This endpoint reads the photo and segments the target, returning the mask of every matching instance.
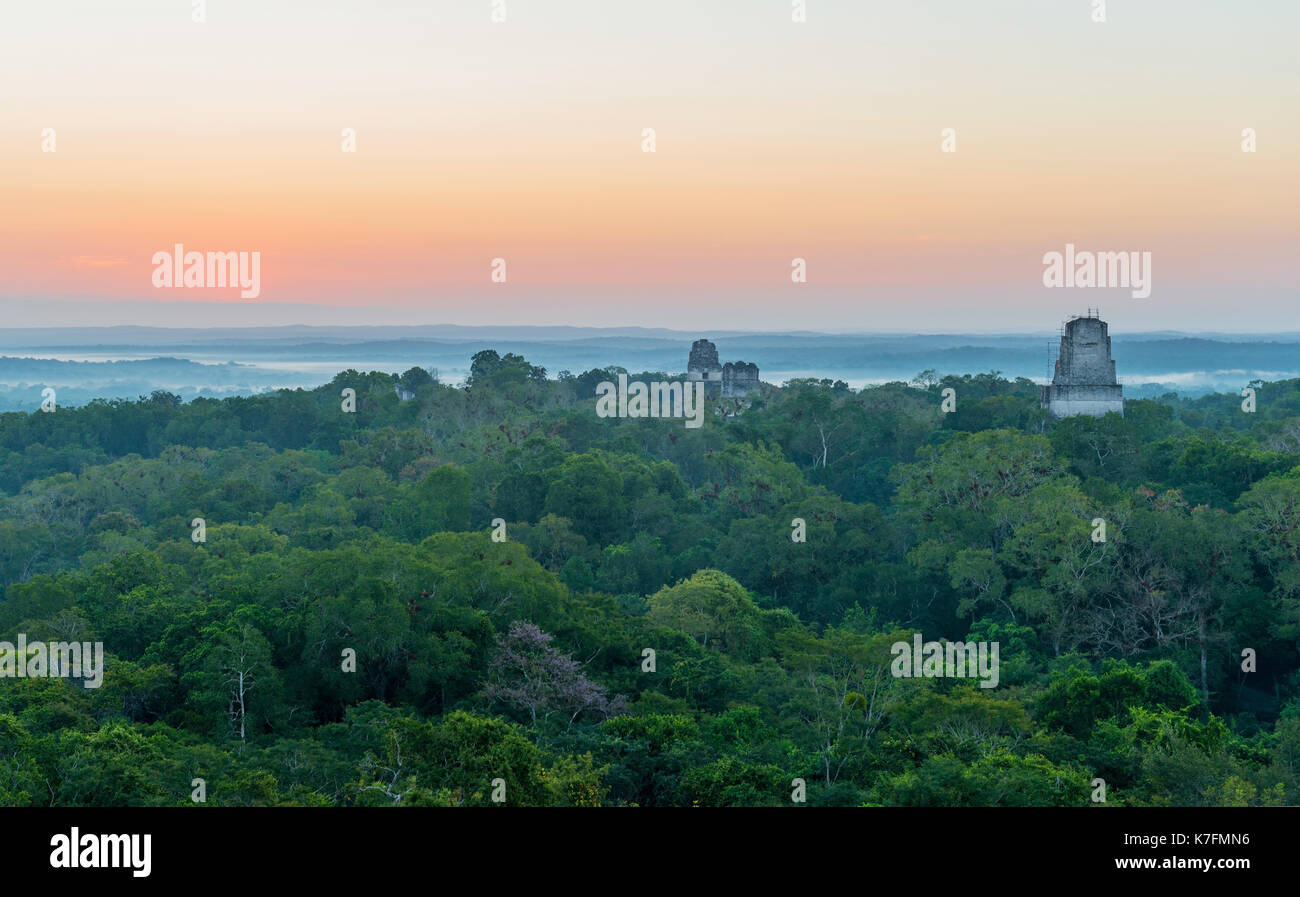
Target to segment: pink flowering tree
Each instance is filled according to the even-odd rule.
[[[569,727],[585,712],[602,719],[624,712],[628,703],[622,695],[610,697],[606,688],[583,675],[580,662],[552,647],[553,636],[529,622],[513,621],[506,633],[498,635],[496,650],[489,664],[488,679],[484,692],[486,696],[527,714],[533,724],[560,714]]]

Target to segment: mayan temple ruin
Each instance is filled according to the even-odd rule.
[[[759,370],[756,364],[740,361],[720,364],[716,346],[708,339],[698,339],[692,345],[688,359],[687,376],[688,381],[701,381],[705,382],[706,394],[711,397],[740,398],[759,388]]]
[[[1042,386],[1041,406],[1057,418],[1079,415],[1102,416],[1111,410],[1123,414],[1122,388],[1117,381],[1107,324],[1098,317],[1094,309],[1086,315],[1075,317],[1066,323],[1051,385]]]

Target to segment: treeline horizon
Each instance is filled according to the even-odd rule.
[[[362,331],[323,327],[320,331],[287,328],[298,336],[283,336],[283,328],[251,328],[244,339],[233,339],[225,329],[206,341],[185,330],[169,341],[135,328],[108,328],[95,340],[75,327],[61,342],[52,331],[40,331],[45,340],[27,344],[16,342],[17,331],[9,331],[0,360],[0,412],[38,409],[44,387],[54,387],[64,407],[81,406],[95,399],[132,399],[161,390],[184,398],[253,395],[280,388],[315,389],[345,367],[400,371],[415,365],[442,373],[446,383],[469,376],[468,357],[486,344],[505,354],[518,354],[551,370],[597,368],[616,357],[628,370],[673,371],[686,363],[691,343],[690,334],[674,339],[653,331],[642,336],[609,334],[598,327],[566,337],[561,328],[536,328],[540,334],[529,339],[528,328],[496,327],[514,337],[486,337],[483,328],[469,328],[439,337],[421,336],[429,330],[413,325],[402,338],[371,339]],[[721,358],[757,363],[764,378],[774,384],[810,375],[843,379],[857,386],[910,379],[918,369],[931,368],[956,375],[1000,369],[1010,379],[1025,377],[1043,382],[1050,378],[1060,339],[1052,335],[932,335],[734,334],[715,336]],[[1299,375],[1295,342],[1282,335],[1264,337],[1122,333],[1112,335],[1112,351],[1127,397],[1156,398],[1167,392],[1193,397],[1216,391],[1236,391],[1253,378],[1276,380]]]

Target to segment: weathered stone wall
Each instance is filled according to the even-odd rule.
[[[1123,412],[1122,388],[1117,381],[1107,324],[1096,317],[1081,317],[1069,321],[1061,341],[1060,351],[1051,385],[1042,387],[1041,405],[1057,418],[1082,414],[1100,416],[1110,411]]]
[[[704,381],[706,395],[712,398],[725,397],[740,398],[760,388],[759,371],[757,364],[742,362],[729,362],[725,365],[720,364],[716,347],[712,342],[706,339],[698,339],[692,344],[687,367],[687,380],[692,381]]]
[[[759,370],[757,364],[742,362],[727,362],[722,369],[722,397],[742,397],[753,391],[759,389]]]
[[[1102,416],[1111,410],[1123,414],[1122,387],[1118,385],[1110,386],[1103,385],[1093,386],[1053,386],[1042,386],[1042,406],[1059,418],[1083,414]]]
[[[1106,323],[1096,318],[1076,318],[1066,324],[1066,332],[1061,341],[1060,355],[1056,365],[1053,381],[1053,385],[1091,385],[1102,384],[1113,385],[1117,383],[1115,368],[1111,355],[1111,344]]]
[[[712,342],[706,339],[695,340],[690,351],[687,369],[688,380],[720,381],[722,374],[722,365],[720,364],[716,347]]]

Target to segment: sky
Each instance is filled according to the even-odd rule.
[[[1226,4],[1204,0],[1111,0],[1097,23],[1093,0],[806,1],[806,22],[793,22],[791,0],[504,0],[505,22],[493,22],[494,1],[206,0],[203,23],[193,21],[195,0],[62,0],[0,9],[0,313],[5,326],[488,323],[839,331],[1053,331],[1064,317],[1098,307],[1115,332],[1138,330],[1300,331],[1300,54],[1300,4],[1287,0]],[[1079,250],[1151,252],[1151,296],[1133,299],[1130,289],[1045,288],[1043,255],[1071,243]],[[190,251],[260,252],[260,295],[247,300],[233,287],[155,288],[153,255],[180,244]],[[792,282],[792,260],[805,260],[807,282]],[[492,282],[493,259],[505,259],[505,282]],[[1242,152],[1244,128],[1255,130],[1255,152]],[[356,152],[343,152],[343,129],[354,129]],[[942,152],[943,130],[955,133],[955,152]],[[654,152],[643,152],[645,128],[654,129]]]

